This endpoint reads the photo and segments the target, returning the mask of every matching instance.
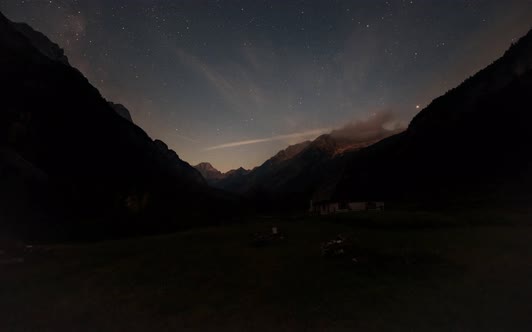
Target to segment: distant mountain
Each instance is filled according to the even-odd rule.
[[[239,167],[241,168],[231,170],[223,174],[221,178],[209,182],[211,186],[221,189],[226,190],[233,193],[239,193],[234,190],[229,189],[235,187],[240,187],[246,180],[246,176],[252,171]]]
[[[142,229],[150,231],[190,226],[196,220],[192,217],[201,215],[207,210],[199,208],[207,205],[214,207],[211,211],[222,211],[228,204],[224,195],[209,188],[200,173],[181,159],[161,141],[154,141],[141,129],[132,123],[123,113],[121,117],[79,71],[71,67],[62,50],[43,35],[24,24],[12,23],[0,13],[0,87],[3,97],[0,104],[0,227],[36,234],[50,232],[80,232],[92,231],[102,234],[120,234]]]
[[[217,181],[223,178],[224,174],[215,168],[209,163],[208,162],[203,162],[193,167],[200,172],[202,176],[206,179],[208,183],[212,183],[213,181]]]
[[[260,166],[247,173],[237,176],[220,180],[216,183],[217,187],[233,192],[241,194],[255,201],[258,209],[268,210],[272,208],[289,209],[295,206],[301,207],[324,180],[339,175],[328,170],[346,153],[364,148],[387,136],[394,134],[398,131],[382,129],[362,138],[358,135],[346,135],[346,131],[335,131],[330,134],[325,134],[312,141],[308,141],[291,146],[281,151]]]
[[[251,172],[241,167],[237,169],[231,170],[225,173],[220,172],[209,163],[205,162],[194,166],[202,175],[206,180],[208,184],[216,188],[223,188],[222,183],[230,183],[233,181],[238,181],[243,176]]]
[[[224,174],[224,179],[227,179],[233,177],[238,177],[246,175],[251,171],[246,169],[242,168],[244,167],[239,167],[241,168],[231,170],[225,173]]]
[[[217,187],[233,192],[244,194],[252,188],[266,176],[278,169],[280,165],[294,157],[310,145],[309,141],[302,143],[290,146],[283,150],[279,151],[276,155],[269,159],[260,166],[250,171],[245,171],[242,169],[232,172],[232,176],[222,179],[216,183]]]

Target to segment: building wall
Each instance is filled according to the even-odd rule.
[[[326,203],[328,204],[324,204],[320,205],[320,214],[324,215],[327,214],[336,213],[339,209],[339,204],[337,203]]]
[[[365,202],[352,202],[348,204],[349,209],[352,211],[363,211],[367,209],[367,203]]]
[[[318,213],[322,215],[333,214],[333,213],[353,211],[380,210],[384,209],[384,202],[352,202],[345,204],[336,203],[320,203],[311,205],[310,212]],[[339,208],[342,207],[342,209]]]

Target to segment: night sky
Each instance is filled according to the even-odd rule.
[[[1,0],[0,9],[10,20],[26,22],[44,33],[64,48],[72,64],[83,72],[107,99],[124,104],[131,111],[134,121],[152,137],[162,139],[184,159],[192,164],[207,160],[223,171],[242,166],[248,168],[256,166],[289,144],[312,138],[350,122],[383,112],[394,113],[393,126],[404,125],[421,109],[434,99],[501,56],[508,47],[532,27],[532,0],[444,0],[292,1],[288,0],[264,1],[90,0],[68,1],[46,0]]]

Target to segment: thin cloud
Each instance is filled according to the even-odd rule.
[[[248,71],[246,66],[236,63],[230,63],[225,66],[225,70],[206,63],[196,56],[187,52],[183,49],[177,48],[175,52],[182,63],[203,77],[225,101],[229,105],[236,111],[247,109],[254,108],[267,102],[263,90]],[[254,65],[259,66],[259,64]]]
[[[302,138],[315,137],[325,133],[330,132],[331,128],[322,128],[300,132],[289,134],[273,136],[272,137],[256,139],[231,142],[206,148],[205,151],[209,151],[214,150],[228,148],[241,146],[261,143],[275,141],[291,139],[298,138]]]
[[[177,137],[190,142],[195,143],[199,143],[199,141],[190,137],[180,134],[176,133],[174,135]]]
[[[367,117],[350,122],[338,129],[331,132],[331,136],[336,138],[345,139],[355,142],[368,142],[382,139],[405,130],[407,124],[396,119],[396,115],[392,112],[388,110],[385,110],[372,113]]]
[[[339,138],[345,138],[355,141],[366,142],[384,138],[404,130],[406,125],[399,121],[395,121],[394,113],[387,111],[372,113],[369,117],[348,123],[339,129],[333,130],[330,128],[322,128],[288,134],[280,135],[264,138],[231,142],[209,147],[203,150],[208,151],[242,146],[282,140],[310,138],[318,136],[322,134],[329,133],[334,137]]]

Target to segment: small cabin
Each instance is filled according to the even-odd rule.
[[[369,211],[374,210],[379,211],[384,210],[384,202],[373,202],[375,201],[367,202],[342,202],[326,200],[327,201],[310,201],[310,205],[309,212],[315,214],[325,215],[345,212],[356,211]]]

